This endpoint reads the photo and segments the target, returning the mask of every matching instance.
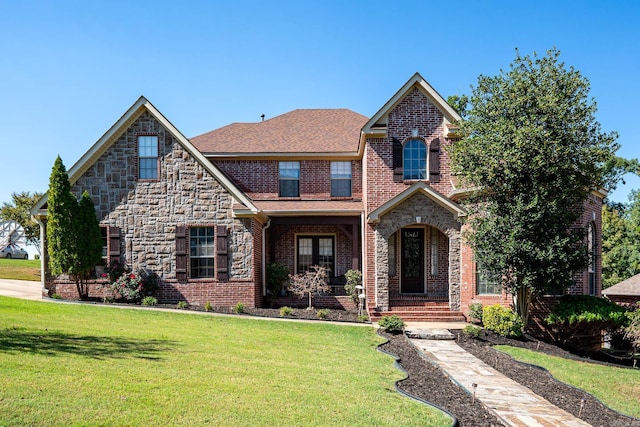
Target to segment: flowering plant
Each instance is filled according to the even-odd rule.
[[[134,273],[130,268],[125,267],[121,275],[113,282],[102,287],[109,289],[113,300],[117,294],[125,300],[133,302],[138,302],[155,291],[157,287],[157,277],[154,273],[141,269]]]

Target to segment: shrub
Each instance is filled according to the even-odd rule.
[[[345,274],[346,282],[344,288],[346,293],[357,307],[359,306],[359,293],[356,287],[357,286],[362,284],[362,275],[361,271],[357,270],[348,270]]]
[[[240,314],[244,313],[246,308],[245,304],[239,302],[237,303],[236,303],[232,310],[235,313]]]
[[[599,345],[603,331],[613,331],[628,324],[629,319],[626,315],[626,309],[604,298],[585,295],[568,295],[562,297],[559,303],[552,310],[545,320],[549,326],[548,330],[553,339],[562,345],[578,349],[590,349]]]
[[[316,312],[318,319],[325,319],[328,317],[329,311],[328,309],[321,309]]]
[[[401,332],[405,325],[404,321],[396,315],[392,315],[390,316],[383,316],[378,323],[380,327],[381,327],[387,332],[392,333]]]
[[[176,308],[179,309],[187,309],[189,308],[189,304],[185,301],[180,301],[176,304]]]
[[[292,315],[293,314],[293,310],[291,307],[285,306],[280,308],[280,316],[283,317],[288,317]]]
[[[288,269],[285,265],[278,263],[274,262],[267,265],[266,272],[266,276],[267,288],[268,296],[273,297],[279,294],[283,286],[287,281],[289,277],[289,273]]]
[[[479,327],[474,325],[466,325],[463,329],[462,331],[464,334],[476,339],[477,339],[481,336],[482,332],[482,328]]]
[[[158,277],[154,273],[141,268],[134,273],[127,267],[123,267],[118,264],[113,264],[109,269],[110,272],[108,274],[110,278],[119,271],[125,271],[117,280],[109,284],[100,285],[100,288],[106,288],[110,295],[114,300],[117,295],[126,300],[132,302],[140,301],[144,297],[152,294],[157,288]]]
[[[636,353],[640,353],[640,302],[637,303],[634,311],[628,313],[629,323],[624,329],[625,333],[624,337],[630,342],[632,347],[635,349]],[[639,357],[640,355],[635,355],[635,357]]]
[[[210,301],[207,301],[204,305],[204,310],[208,312],[213,310],[213,307]]]
[[[483,307],[482,303],[471,303],[469,306],[469,310],[468,314],[469,318],[478,320],[482,324]]]
[[[369,319],[368,315],[358,315],[357,317],[357,321],[363,323],[368,321]]]
[[[489,306],[485,307],[484,306],[482,315],[483,323],[486,329],[492,330],[502,336],[509,337],[520,337],[523,333],[523,324],[520,317],[510,309],[497,304]]]
[[[57,293],[55,293],[51,295],[51,298],[54,299],[62,299],[61,295]]]
[[[155,297],[151,296],[147,296],[142,299],[141,305],[146,306],[155,306],[158,304],[158,300]]]

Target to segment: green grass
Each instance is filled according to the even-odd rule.
[[[448,426],[452,421],[440,412],[396,393],[393,383],[403,375],[393,367],[393,359],[375,350],[380,340],[372,328],[312,323],[283,322],[146,310],[120,309],[113,307],[29,301],[0,297],[0,426],[181,425],[267,426],[280,425],[323,426],[327,425],[370,426]]]
[[[636,418],[640,418],[640,369],[627,369],[565,359],[560,357],[550,356],[534,351],[507,346],[497,346],[494,348],[509,354],[517,360],[543,367],[549,371],[556,379],[585,391],[595,396],[606,405],[613,409]]]
[[[0,279],[11,279],[20,280],[39,281],[40,279],[40,260],[30,260],[10,259],[0,258]]]

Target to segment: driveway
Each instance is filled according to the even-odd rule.
[[[42,286],[41,282],[37,281],[9,280],[11,279],[0,279],[0,295],[31,300],[42,300]]]

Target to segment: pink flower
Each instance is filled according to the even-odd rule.
[[[135,277],[135,274],[130,274],[129,277],[131,279],[135,279],[136,275]]]

